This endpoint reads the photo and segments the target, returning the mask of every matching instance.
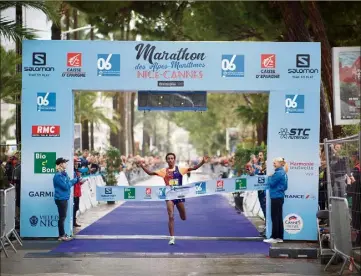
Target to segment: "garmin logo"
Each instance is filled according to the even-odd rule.
[[[48,191],[30,191],[29,193],[29,197],[44,197],[42,198],[50,197],[54,197],[54,192]]]
[[[142,43],[139,44],[135,46],[135,50],[137,51],[136,59],[138,60],[143,57],[143,59],[151,64],[155,61],[169,60],[174,61],[182,61],[180,60],[186,61],[203,60],[206,58],[205,53],[189,52],[188,53],[188,48],[180,48],[178,51],[170,53],[165,51],[159,52],[156,51],[156,47],[149,44],[146,45]]]

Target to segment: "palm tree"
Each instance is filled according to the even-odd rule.
[[[88,124],[92,124],[97,126],[100,124],[105,124],[109,126],[112,133],[118,130],[119,126],[115,120],[107,118],[105,114],[106,110],[104,107],[94,106],[97,99],[97,93],[91,92],[81,92],[79,93],[75,93],[75,121],[83,124],[81,125]],[[83,143],[82,147],[88,149],[90,148],[89,145],[95,143],[93,138],[94,134],[91,133],[92,140],[89,144],[89,132],[85,133],[82,133],[83,135],[82,139]],[[115,118],[118,118],[119,115],[115,114]]]
[[[32,39],[36,37],[34,33],[36,30],[29,28],[27,28],[17,24],[16,21],[5,18],[0,16],[0,35],[4,36],[6,39],[15,41],[25,39]],[[5,10],[9,8],[15,8],[18,4],[25,8],[30,8],[42,11],[46,16],[52,20],[57,21],[54,20],[57,16],[55,12],[51,9],[47,3],[43,1],[0,1],[0,14]]]
[[[246,101],[247,105],[241,105],[236,108],[236,112],[241,120],[246,124],[256,126],[257,138],[257,145],[261,145],[263,141],[265,144],[267,141],[267,129],[268,121],[267,123],[268,117],[267,118],[268,110],[268,95],[264,94],[258,95],[260,94],[247,95],[243,94]]]
[[[9,134],[9,131],[11,127],[15,125],[16,118],[15,115],[15,110],[12,110],[11,115],[10,117],[5,120],[4,121],[1,117],[0,120],[0,130],[1,136],[0,141],[1,143],[5,143],[6,141],[7,140],[16,138],[13,135]]]
[[[0,60],[1,58],[0,67],[0,77],[1,81],[0,90],[0,99],[6,103],[14,104],[18,103],[17,100],[21,92],[21,75],[16,73],[16,66],[21,63],[21,58],[17,56],[15,50],[10,50],[6,51],[4,47],[0,46]]]

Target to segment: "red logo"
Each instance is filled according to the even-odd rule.
[[[152,191],[151,188],[146,188],[146,193],[145,191],[146,195],[149,195],[147,196],[151,195]]]
[[[60,126],[47,126],[41,125],[43,126],[38,125],[34,125],[33,127],[32,125],[32,137],[60,137]]]
[[[67,67],[82,67],[82,54],[80,53],[67,53]]]
[[[275,68],[276,66],[276,55],[272,54],[262,54],[261,57],[261,68]]]
[[[217,180],[216,184],[217,188],[218,189],[222,189],[224,187],[224,183],[223,180]]]

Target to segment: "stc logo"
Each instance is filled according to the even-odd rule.
[[[304,140],[309,139],[310,134],[309,133],[311,129],[307,128],[291,128],[289,131],[288,128],[281,128],[278,134],[279,134],[281,139],[291,139],[296,140],[302,139]]]
[[[60,137],[60,126],[46,126],[34,125],[36,126],[32,126],[32,137]]]

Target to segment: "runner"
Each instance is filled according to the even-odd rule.
[[[175,167],[176,157],[174,153],[168,153],[165,159],[168,164],[168,168],[164,168],[155,172],[152,172],[145,168],[141,162],[138,162],[138,166],[140,166],[148,175],[152,175],[159,176],[163,178],[166,186],[182,186],[183,175],[191,171],[196,170],[208,161],[209,157],[203,157],[202,161],[197,165],[193,167],[185,168],[180,168],[176,165]],[[185,205],[184,206],[185,199],[178,199],[174,200],[166,200],[167,209],[169,221],[168,220],[168,225],[170,237],[169,245],[175,245],[174,228],[174,206],[177,206],[181,220],[186,220],[186,216]]]

